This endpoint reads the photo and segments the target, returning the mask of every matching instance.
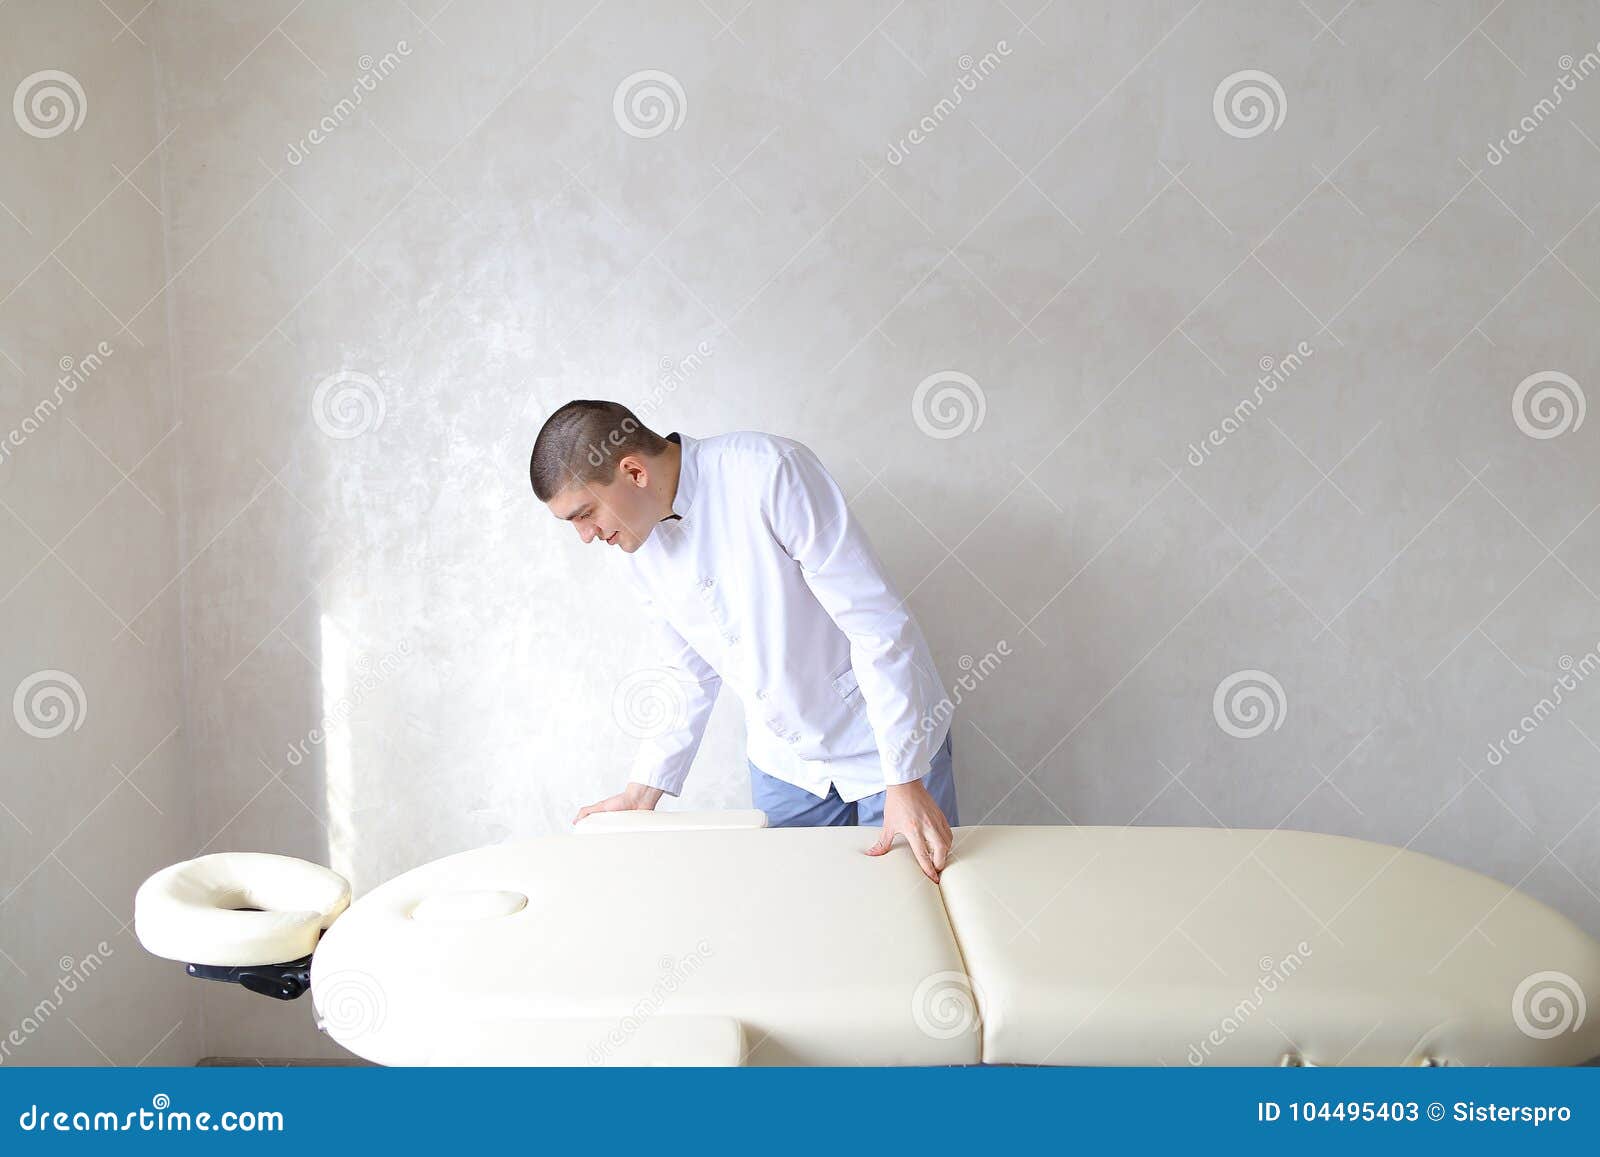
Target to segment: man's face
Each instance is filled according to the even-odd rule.
[[[630,455],[621,461],[611,480],[605,483],[574,483],[545,503],[556,518],[570,522],[585,543],[599,541],[631,554],[642,546],[655,526],[657,518],[650,505],[647,468],[640,459]]]

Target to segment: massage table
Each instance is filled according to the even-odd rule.
[[[1589,1017],[1585,998],[1600,991],[1600,943],[1548,906],[1496,880],[1419,852],[1306,831],[1153,827],[960,827],[939,885],[925,878],[906,849],[868,858],[875,829],[767,829],[762,812],[599,813],[565,834],[465,851],[407,871],[351,903],[349,884],[324,866],[264,853],[209,854],[156,872],[136,892],[135,931],[147,951],[185,963],[190,974],[290,1000],[309,988],[318,1026],[356,1056],[387,1065],[1568,1065],[1600,1056],[1600,1017]]]

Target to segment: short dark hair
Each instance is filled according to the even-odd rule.
[[[530,480],[537,499],[546,502],[573,484],[605,484],[614,477],[617,461],[630,453],[655,456],[667,451],[670,443],[644,425],[625,405],[603,400],[573,400],[558,408],[545,422],[536,439],[530,459]]]

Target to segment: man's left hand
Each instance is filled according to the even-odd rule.
[[[943,812],[920,780],[886,787],[881,837],[866,854],[879,857],[889,851],[897,835],[904,837],[923,872],[931,880],[937,884],[953,843],[952,831]]]

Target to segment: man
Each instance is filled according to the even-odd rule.
[[[836,483],[813,453],[799,442],[751,431],[699,439],[675,432],[662,439],[617,402],[578,400],[560,407],[543,425],[533,449],[529,472],[535,495],[587,542],[605,542],[630,556],[626,570],[654,624],[656,653],[678,711],[665,730],[642,743],[626,789],[577,813],[654,808],[662,794],[679,795],[724,680],[738,693],[745,707],[753,799],[774,826],[882,825],[870,855],[883,855],[902,836],[927,876],[936,883],[948,857],[957,815],[946,699],[921,630],[893,590]]]

